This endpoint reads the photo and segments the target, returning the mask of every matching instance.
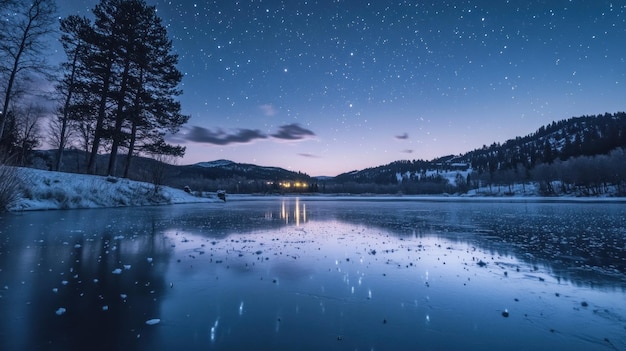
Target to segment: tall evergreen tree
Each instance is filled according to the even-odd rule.
[[[92,104],[97,107],[93,129],[94,133],[87,168],[89,173],[96,174],[96,159],[103,140],[109,136],[108,131],[111,117],[110,106],[115,82],[118,78],[115,65],[117,61],[116,54],[116,44],[117,24],[114,16],[121,0],[103,0],[94,9],[95,21],[94,26],[84,36],[89,46],[89,52],[85,58],[85,67],[89,68],[84,78],[87,104]]]
[[[120,148],[128,149],[124,173],[127,177],[131,159],[137,151],[182,156],[184,152],[184,147],[169,145],[165,140],[166,133],[175,133],[190,118],[181,114],[180,105],[174,98],[182,93],[177,87],[183,78],[176,66],[179,57],[172,53],[172,45],[154,7],[146,5],[145,0],[102,0],[93,10],[95,18],[93,26],[81,34],[87,46],[87,53],[79,58],[79,66],[86,69],[79,74],[77,86],[81,92],[80,105],[84,107],[95,106],[95,110],[83,114],[83,125],[94,131],[88,165],[88,173],[96,173],[96,158],[103,145],[110,147],[110,156],[107,171],[109,175],[117,175],[117,160]]]
[[[182,93],[177,87],[182,79],[182,74],[176,67],[178,56],[172,53],[172,42],[168,39],[166,30],[156,12],[155,7],[146,7],[146,20],[138,32],[142,45],[138,48],[136,58],[136,72],[133,91],[134,98],[130,116],[131,125],[124,176],[128,176],[131,161],[135,151],[145,152],[153,154],[164,154],[178,157],[184,155],[185,148],[168,144],[164,138],[167,133],[176,133],[182,125],[188,121],[189,117],[181,114],[181,106],[174,98]]]
[[[84,39],[85,33],[90,28],[90,22],[85,18],[77,16],[70,16],[60,21],[60,28],[62,32],[61,42],[68,59],[69,60],[61,65],[64,70],[64,75],[56,87],[62,101],[55,123],[59,127],[55,131],[55,143],[58,148],[54,166],[54,169],[59,170],[61,166],[63,152],[66,146],[69,132],[69,126],[72,120],[78,120],[79,106],[77,98],[77,91],[79,87],[79,78],[81,67],[81,60],[86,53],[87,45]]]

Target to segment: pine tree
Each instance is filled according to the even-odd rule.
[[[131,160],[136,152],[182,156],[185,148],[168,144],[165,140],[166,133],[175,133],[190,118],[181,114],[181,106],[174,98],[182,93],[177,87],[183,78],[176,66],[179,57],[171,53],[172,44],[154,6],[147,6],[144,0],[102,0],[93,10],[95,18],[94,24],[87,30],[81,32],[82,39],[88,44],[86,54],[79,58],[79,66],[85,68],[79,75],[77,86],[81,94],[76,100],[77,107],[83,106],[81,124],[94,132],[88,164],[88,172],[93,174],[96,170],[96,158],[103,145],[111,149],[107,171],[109,175],[117,175],[118,156],[120,148],[126,148],[128,152],[123,176],[128,176]],[[97,106],[90,111],[90,106]]]
[[[55,125],[59,127],[54,132],[53,138],[58,149],[54,167],[54,169],[59,170],[61,166],[63,153],[67,143],[71,121],[79,119],[77,115],[78,109],[77,99],[78,81],[78,77],[80,73],[80,59],[85,55],[86,49],[86,44],[84,40],[84,32],[88,29],[90,25],[89,21],[85,18],[77,16],[70,16],[60,21],[60,30],[62,31],[61,42],[68,59],[69,60],[61,65],[65,71],[64,75],[57,85],[56,89],[62,99],[62,104],[56,117]]]
[[[115,65],[117,61],[115,36],[116,30],[115,18],[111,15],[118,6],[119,0],[104,0],[94,8],[95,24],[85,33],[85,40],[89,46],[88,54],[83,58],[85,61],[84,66],[88,68],[83,77],[84,91],[84,102],[86,106],[96,106],[93,130],[93,138],[87,168],[89,173],[96,174],[96,159],[102,143],[109,135],[109,128],[111,118],[110,103],[113,97],[114,85],[118,78]]]
[[[174,98],[182,93],[177,87],[182,79],[182,74],[176,67],[179,58],[172,53],[172,42],[168,39],[166,30],[156,12],[155,7],[148,7],[144,5],[145,19],[137,29],[140,44],[137,49],[135,57],[135,66],[134,85],[131,90],[134,97],[132,107],[129,114],[131,124],[124,176],[128,176],[131,161],[135,151],[179,157],[183,155],[185,151],[184,147],[167,144],[164,138],[167,133],[176,133],[182,125],[188,121],[189,117],[180,114],[181,106]]]

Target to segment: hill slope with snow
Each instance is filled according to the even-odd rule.
[[[219,201],[215,198],[198,197],[181,190],[163,186],[156,191],[153,184],[120,178],[47,171],[28,168],[15,168],[22,184],[20,199],[8,207],[10,211],[32,210],[65,209],[155,205],[204,202]]]

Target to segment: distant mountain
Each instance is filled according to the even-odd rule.
[[[222,189],[232,193],[263,193],[280,191],[297,184],[301,191],[307,190],[314,182],[309,175],[299,172],[295,172],[276,167],[268,167],[236,162],[221,159],[216,161],[202,162],[191,165],[173,167],[169,170],[167,184],[174,187],[190,186],[193,190],[212,191]]]
[[[231,166],[235,164],[233,161],[220,159],[222,160],[217,160],[208,162],[204,162],[196,163],[195,166],[205,167],[209,168],[218,167],[227,167]]]
[[[179,166],[181,173],[194,174],[207,178],[212,179],[239,177],[251,180],[275,181],[292,180],[299,180],[301,181],[310,180],[310,176],[299,172],[295,172],[276,167],[268,167],[251,164],[241,163],[236,163],[232,161],[224,159],[207,162],[202,162],[187,166]]]
[[[415,177],[416,175],[424,173],[436,167],[434,162],[430,161],[416,160],[410,161],[404,160],[402,161],[395,161],[385,165],[358,170],[341,174],[332,179],[334,181],[340,183],[350,182],[363,183],[390,184],[398,182],[398,177],[402,177],[402,175],[409,174],[409,177]]]
[[[607,154],[617,148],[626,147],[626,113],[620,112],[614,114],[610,114],[576,117],[542,126],[536,132],[526,136],[509,140],[502,144],[496,143],[469,152],[458,158],[463,162],[470,163],[476,171],[488,171],[512,169],[521,166],[529,169],[540,163],[551,163],[558,159],[563,161],[573,157]]]
[[[626,146],[626,113],[620,112],[611,114],[576,117],[542,126],[535,133],[509,140],[501,144],[496,142],[460,155],[448,155],[430,161],[420,160],[411,160],[395,161],[385,165],[344,173],[334,177],[333,181],[340,183],[354,182],[359,183],[393,184],[405,179],[415,180],[431,178],[435,175],[451,171],[466,171],[471,168],[474,172],[483,173],[522,169],[529,170],[539,164],[550,164],[557,160],[566,160],[573,157],[607,154],[613,150]]]

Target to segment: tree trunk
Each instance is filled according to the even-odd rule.
[[[128,153],[126,159],[124,173],[123,177],[128,178],[130,168],[135,146],[137,129],[136,122],[133,122],[129,145],[128,149]]]
[[[72,69],[70,74],[68,90],[66,98],[64,103],[61,129],[59,137],[59,148],[57,154],[55,165],[55,170],[59,172],[63,155],[64,148],[66,143],[67,123],[69,116],[68,111],[72,97],[74,88],[74,83],[75,77],[78,58],[79,50],[76,50],[72,63]]]
[[[117,171],[117,156],[119,147],[123,141],[122,128],[124,121],[124,114],[125,98],[128,82],[128,78],[130,66],[130,59],[127,58],[126,60],[122,77],[122,81],[118,98],[116,115],[115,118],[115,125],[113,135],[113,141],[109,160],[108,175],[115,176]]]
[[[94,134],[94,138],[90,155],[87,169],[89,174],[95,174],[96,168],[96,160],[98,153],[103,132],[104,121],[106,113],[106,105],[108,97],[108,93],[112,71],[111,73],[112,66],[112,62],[108,62],[107,71],[106,75],[104,79],[102,90],[102,95],[99,104],[97,120],[95,129]]]

